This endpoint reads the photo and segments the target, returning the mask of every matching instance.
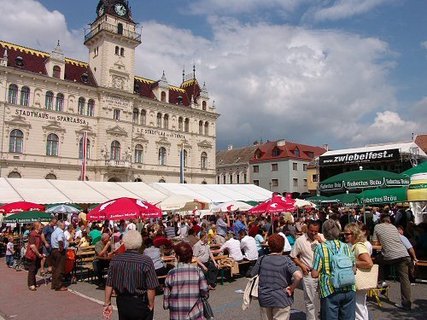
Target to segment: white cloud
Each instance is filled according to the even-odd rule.
[[[386,111],[377,113],[373,123],[371,125],[364,127],[360,127],[352,139],[354,143],[362,143],[360,144],[371,142],[374,137],[376,142],[406,141],[410,141],[412,133],[417,133],[421,128],[421,126],[415,122],[402,119],[398,113],[390,111]]]
[[[212,100],[216,100],[217,111],[221,114],[217,124],[218,143],[221,148],[228,144],[243,145],[258,139],[290,139],[301,142],[320,145],[326,142],[335,147],[362,142],[376,142],[387,135],[390,141],[412,131],[416,122],[401,120],[393,86],[387,83],[388,74],[394,63],[394,57],[386,43],[374,38],[364,38],[357,35],[330,30],[316,30],[284,25],[254,24],[242,24],[233,19],[211,18],[213,39],[196,36],[190,31],[153,22],[144,22],[143,43],[136,51],[136,67],[138,75],[159,80],[164,69],[170,84],[180,84],[183,65],[190,72],[192,63],[196,63],[198,79],[202,82],[206,81]],[[54,47],[57,37],[61,36],[67,40],[62,41],[66,56],[86,60],[87,51],[83,44],[83,35],[68,29],[63,15],[57,12],[50,12],[36,2],[29,0],[17,0],[10,6],[11,14],[0,20],[0,38],[14,42],[49,51]],[[389,129],[388,121],[400,130]],[[27,17],[23,20],[13,17],[18,15]],[[0,0],[0,4],[10,1]],[[364,131],[365,127],[373,130]]]
[[[316,21],[335,20],[339,20],[344,19],[366,13],[377,7],[381,5],[389,2],[389,0],[338,0],[332,2],[331,6],[325,6],[322,2],[320,6],[315,6],[308,11],[312,13],[307,16],[312,16]]]
[[[67,27],[66,20],[63,14],[57,11],[49,11],[38,2],[33,0],[0,0],[0,4],[3,14],[0,20],[0,39],[14,43],[49,52],[53,50],[59,40],[63,49],[67,55],[76,59],[87,60],[88,52],[82,44],[84,37],[83,30],[77,30],[69,31]]]
[[[427,41],[423,41],[422,43],[421,41],[421,47],[425,49],[427,49]]]

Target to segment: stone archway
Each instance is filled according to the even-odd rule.
[[[108,182],[121,182],[123,181],[119,178],[115,177],[112,177],[108,179]]]

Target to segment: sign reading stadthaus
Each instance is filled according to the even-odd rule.
[[[399,149],[387,149],[389,150],[384,150],[364,152],[347,153],[336,155],[320,156],[319,161],[319,166],[334,165],[338,165],[356,163],[376,162],[388,160],[398,160],[400,157]]]

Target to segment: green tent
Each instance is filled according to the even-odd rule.
[[[3,223],[33,223],[38,221],[43,222],[49,222],[52,218],[51,214],[45,212],[37,211],[27,211],[25,212],[21,212],[10,215],[4,218]]]
[[[407,187],[403,187],[399,188],[392,188],[378,189],[366,190],[356,196],[361,204],[369,205],[374,204],[383,204],[390,203],[403,202],[407,201]]]
[[[313,196],[305,199],[308,201],[315,203],[318,203],[316,204],[323,202],[327,202],[325,201],[329,200],[329,197],[319,195],[317,196]]]
[[[375,170],[358,170],[356,171],[352,171],[339,174],[322,181],[319,185],[320,191],[326,192],[328,191],[351,190],[385,187],[407,186],[410,182],[408,176],[387,171]]]
[[[409,177],[415,174],[422,173],[427,173],[427,162],[422,162],[416,166],[409,169],[401,173],[408,176]]]
[[[357,194],[351,193],[342,193],[344,194],[339,194],[328,197],[329,202],[337,202],[345,206],[354,206],[358,204],[357,199]]]

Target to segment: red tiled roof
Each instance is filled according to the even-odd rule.
[[[423,135],[417,135],[415,141],[416,144],[426,153],[427,153],[427,134]]]
[[[268,161],[283,159],[292,159],[306,161],[312,161],[316,157],[327,151],[323,147],[311,146],[288,141],[282,142],[284,141],[281,140],[269,142],[259,145],[257,149],[253,152],[253,157],[250,161],[250,163],[254,163]],[[273,157],[273,151],[277,148],[277,155]],[[299,156],[296,151],[299,150]],[[255,156],[259,153],[259,157]]]
[[[256,145],[228,150],[223,150],[217,151],[216,156],[216,161],[217,167],[232,165],[239,163],[248,163],[253,157],[254,152],[258,146]]]
[[[191,103],[191,99],[192,97],[194,102],[200,95],[201,90],[197,80],[196,79],[192,79],[186,81],[181,84],[181,88],[185,90],[187,94],[189,100]]]
[[[51,56],[48,53],[32,49],[6,42],[0,41],[0,57],[3,57],[5,51],[7,48],[8,62],[8,67],[18,68],[25,71],[45,75],[47,75],[47,71],[45,67],[46,60]],[[96,82],[91,72],[88,64],[83,62],[65,58],[65,80],[74,82],[78,82],[84,85],[96,86]],[[16,63],[16,57],[21,57],[23,62],[23,66],[18,66]],[[85,82],[82,79],[82,75],[86,73],[89,81]]]
[[[135,93],[141,96],[152,99],[155,99],[155,96],[152,90],[152,88],[154,81],[138,77],[135,77],[134,82],[134,89]]]

